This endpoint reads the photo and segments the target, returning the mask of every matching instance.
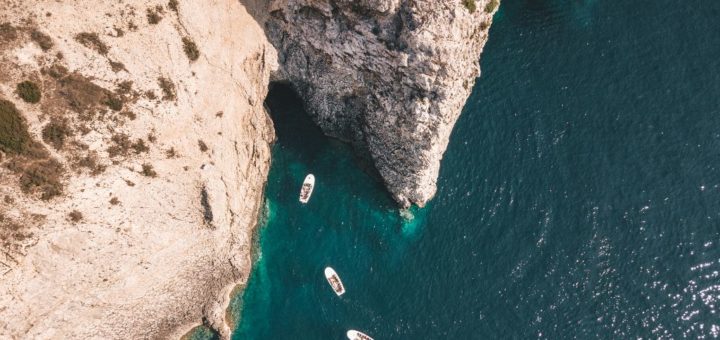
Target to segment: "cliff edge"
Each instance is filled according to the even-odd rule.
[[[177,338],[202,320],[228,339],[231,331],[224,316],[231,289],[247,280],[251,267],[252,234],[261,205],[275,132],[263,106],[270,78],[291,83],[299,93],[317,124],[329,135],[349,141],[374,164],[390,192],[401,205],[424,205],[435,193],[440,161],[454,124],[479,72],[478,57],[485,43],[497,0],[242,0],[211,0],[200,2],[169,0],[86,1],[82,0],[7,0],[0,2],[0,338],[85,339]]]
[[[393,197],[404,207],[414,204],[422,206],[435,194],[440,162],[454,124],[480,72],[479,57],[487,38],[493,15],[499,6],[497,0],[270,0],[267,10],[266,34],[277,50],[281,67],[274,79],[290,82],[305,101],[307,109],[326,134],[351,142],[359,152],[371,159]]]
[[[203,319],[228,339],[225,309],[233,286],[246,280],[251,268],[252,233],[257,220],[270,161],[270,144],[274,139],[273,126],[263,107],[271,71],[277,66],[274,48],[265,40],[262,29],[236,0],[166,1],[5,0],[0,3],[0,339],[133,339],[178,338]]]

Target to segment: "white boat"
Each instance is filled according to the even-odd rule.
[[[347,330],[347,335],[348,339],[353,340],[374,340],[374,339],[367,335],[361,332],[354,330],[349,330],[348,332]]]
[[[324,271],[325,276],[328,282],[331,286],[336,294],[339,296],[343,295],[345,292],[344,286],[336,272],[330,267],[326,267]]]
[[[307,203],[309,200],[313,191],[314,186],[315,182],[315,178],[313,174],[309,174],[306,176],[300,191],[299,200],[302,203]]]

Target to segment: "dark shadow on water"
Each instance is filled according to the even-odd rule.
[[[301,100],[290,85],[281,83],[272,83],[265,103],[269,110],[275,129],[278,145],[284,149],[301,154],[304,162],[311,161],[323,148],[326,144],[330,142],[329,138],[325,137],[322,131],[305,111]]]
[[[352,145],[325,135],[305,109],[302,100],[294,90],[291,85],[286,83],[275,82],[270,84],[270,89],[265,102],[273,122],[277,138],[277,147],[291,153],[303,163],[311,165],[319,161],[318,157],[321,157],[328,147],[339,149],[352,149]],[[385,192],[387,199],[392,200],[390,194],[384,187],[382,179],[371,160],[359,154],[353,149],[350,153],[353,164],[376,182],[375,185]]]

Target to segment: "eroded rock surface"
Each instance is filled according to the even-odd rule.
[[[227,339],[230,330],[223,319],[231,288],[247,279],[251,266],[251,241],[269,165],[273,128],[263,106],[270,74],[276,63],[275,53],[257,23],[237,0],[192,1],[164,1],[7,0],[0,2],[0,240],[0,339],[129,339],[176,338],[204,319]]]
[[[424,205],[435,193],[440,162],[453,126],[479,74],[479,56],[487,39],[492,17],[498,6],[496,0],[271,0],[265,32],[278,51],[281,68],[277,78],[291,83],[305,101],[307,109],[327,134],[352,142],[360,152],[370,157],[389,190],[398,202],[405,206],[412,204]]]

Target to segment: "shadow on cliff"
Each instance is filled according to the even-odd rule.
[[[279,145],[283,148],[290,150],[301,157],[306,162],[311,163],[320,156],[327,145],[333,143],[338,143],[350,146],[350,144],[335,138],[326,136],[320,128],[306,111],[303,101],[289,83],[283,82],[271,82],[265,104],[273,122]],[[368,159],[358,154],[356,149],[352,148],[353,159],[355,164],[378,183],[383,183],[377,171]]]
[[[245,8],[248,12],[255,20],[259,25],[259,26],[264,28],[266,22],[269,17],[269,11],[268,9],[270,0],[238,0]]]
[[[306,102],[299,97],[292,84],[282,79],[277,79],[282,75],[276,74],[271,75],[271,82],[265,104],[273,121],[278,139],[283,141],[284,147],[300,150],[306,160],[310,161],[320,153],[322,146],[328,143],[344,143],[351,145],[349,141],[328,137],[308,113]],[[238,0],[262,29],[267,32],[267,22],[271,17],[269,7],[269,0]],[[368,152],[362,152],[362,148],[353,147],[353,157],[356,165],[383,187],[387,195],[391,197],[390,193],[386,188],[383,181]],[[278,48],[265,32],[265,37],[277,50]],[[282,51],[278,50],[278,56],[282,55]]]
[[[283,147],[308,156],[311,159],[317,156],[322,150],[324,145],[328,143],[328,138],[324,136],[323,132],[312,120],[305,110],[301,99],[288,83],[271,82],[265,103],[274,125],[275,131],[279,144]]]

